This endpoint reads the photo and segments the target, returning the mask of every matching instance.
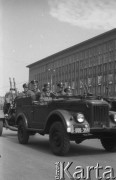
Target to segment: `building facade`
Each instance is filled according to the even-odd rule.
[[[88,40],[71,47],[50,56],[36,62],[27,66],[29,69],[29,81],[33,79],[34,79],[38,80],[40,88],[41,89],[42,88],[44,83],[49,82],[51,83],[51,89],[55,89],[57,83],[62,81],[65,85],[65,86],[69,85],[73,87],[74,93],[79,94],[82,90],[82,82],[87,84],[88,87],[91,92],[98,95],[104,95],[108,93],[109,91],[109,95],[114,96],[116,95],[116,29],[112,29],[112,30],[106,32]]]

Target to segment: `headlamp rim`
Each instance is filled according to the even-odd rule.
[[[82,123],[84,122],[84,118],[85,119],[83,114],[81,113],[77,113],[77,122]],[[79,118],[79,116],[80,116],[80,117]],[[79,121],[79,119],[80,119],[80,120]]]

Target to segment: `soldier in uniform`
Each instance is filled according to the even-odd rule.
[[[31,90],[35,93],[40,92],[39,88],[38,87],[38,81],[34,80],[33,80],[30,82],[31,86]]]
[[[31,86],[31,90],[34,94],[35,96],[35,100],[39,100],[40,96],[40,94],[41,94],[39,89],[38,86],[38,81],[34,80],[33,80],[30,82]]]
[[[50,101],[57,96],[56,95],[56,94],[51,91],[50,89],[50,85],[51,84],[48,83],[44,84],[44,86],[42,90],[41,96],[40,97],[40,101],[47,101],[45,102]]]
[[[18,98],[21,97],[25,97],[29,96],[34,97],[34,92],[30,90],[29,89],[28,84],[26,83],[24,83],[23,86],[24,89],[22,93],[18,93],[20,94],[16,97]]]
[[[69,86],[65,88],[64,91],[66,96],[72,96],[72,90],[70,86]]]
[[[26,95],[28,94],[29,89],[28,88],[28,84],[26,83],[24,83],[23,86],[24,89],[23,94]]]
[[[57,92],[57,96],[60,96],[65,95],[63,83],[61,82],[57,84],[58,91]]]

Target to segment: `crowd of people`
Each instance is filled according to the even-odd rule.
[[[46,100],[50,100],[59,96],[71,96],[72,94],[72,90],[70,86],[64,87],[63,83],[61,82],[57,84],[57,91],[53,92],[51,89],[50,83],[45,83],[41,91],[39,90],[38,85],[38,81],[34,80],[32,80],[29,84],[25,83],[24,85],[23,83],[23,88],[24,88],[23,92],[19,94],[20,97],[25,96],[31,96],[34,101],[43,100],[48,101]]]

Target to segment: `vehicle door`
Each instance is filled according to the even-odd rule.
[[[37,103],[34,103],[33,108],[33,120],[32,124],[33,128],[39,129],[43,129],[44,127],[45,122],[48,115],[50,111],[50,109],[48,103],[41,104]]]
[[[21,98],[17,99],[17,104],[16,113],[18,114],[23,113],[26,117],[27,121],[28,119],[28,124],[30,128],[33,117],[33,108],[32,101],[31,97],[24,97],[26,98]]]

